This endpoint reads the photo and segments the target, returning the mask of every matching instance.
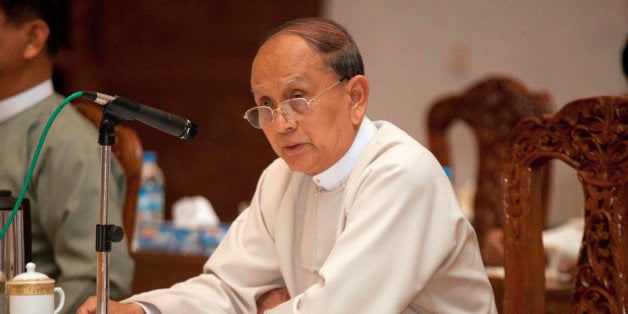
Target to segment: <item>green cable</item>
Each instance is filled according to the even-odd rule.
[[[49,119],[40,137],[39,142],[34,154],[30,165],[23,185],[17,200],[10,215],[9,219],[3,228],[0,232],[0,239],[2,239],[9,227],[13,221],[16,214],[21,204],[23,198],[28,186],[38,158],[46,136],[54,120],[58,114],[63,108],[69,102],[74,99],[82,96],[84,92],[80,91],[75,93],[64,99],[53,113]]]

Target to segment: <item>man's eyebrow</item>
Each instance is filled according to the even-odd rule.
[[[287,86],[304,81],[303,77],[299,75],[294,78],[287,81],[284,85],[285,86]]]
[[[305,80],[301,75],[297,75],[297,76],[285,82],[283,85],[284,88],[288,86],[303,82]],[[258,89],[252,89],[250,90],[252,93],[256,93],[261,91]]]

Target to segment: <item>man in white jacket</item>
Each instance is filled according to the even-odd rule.
[[[245,117],[253,127],[261,129],[279,157],[262,173],[250,206],[233,223],[227,235],[204,267],[203,274],[168,288],[140,294],[110,306],[111,313],[118,311],[157,313],[254,313],[265,309],[267,313],[398,313],[432,312],[447,313],[496,313],[494,297],[483,266],[475,233],[461,211],[450,183],[441,167],[430,152],[393,124],[384,121],[372,122],[366,116],[369,88],[358,49],[346,30],[334,22],[320,18],[307,18],[290,21],[269,33],[253,61],[251,83],[255,106],[246,112]],[[91,313],[96,306],[93,297],[80,309],[79,313]],[[259,300],[270,291],[272,298]]]

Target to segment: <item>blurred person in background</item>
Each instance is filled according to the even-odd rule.
[[[101,164],[97,128],[68,104],[63,109],[54,121],[45,141],[25,195],[30,202],[32,226],[32,256],[37,272],[43,273],[56,280],[56,284],[64,289],[66,298],[62,313],[74,313],[79,305],[89,296],[96,292],[97,256],[95,249],[95,225],[99,223],[100,185],[100,172]],[[54,91],[51,79],[55,57],[66,36],[65,7],[61,1],[29,0],[0,0],[0,190],[10,190],[15,197],[20,192],[40,137],[47,122],[64,97]],[[110,276],[111,296],[117,298],[129,296],[133,272],[133,263],[128,252],[125,240],[115,245],[110,255],[111,261]],[[116,159],[112,158],[109,207],[109,223],[121,226],[125,184],[123,171]]]

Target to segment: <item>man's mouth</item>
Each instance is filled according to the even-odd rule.
[[[291,145],[287,145],[283,147],[283,149],[286,153],[290,153],[289,154],[298,152],[304,145],[305,144],[295,144]]]

